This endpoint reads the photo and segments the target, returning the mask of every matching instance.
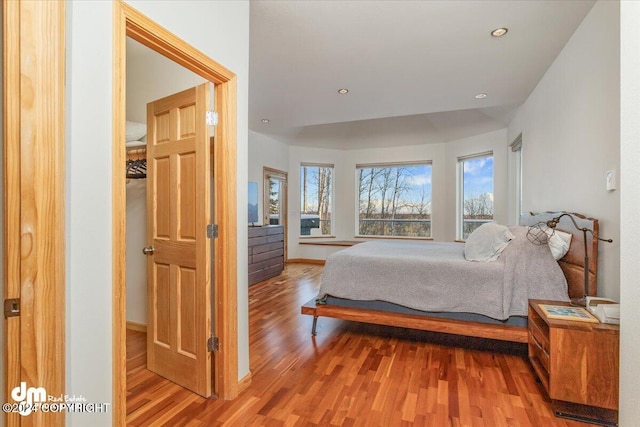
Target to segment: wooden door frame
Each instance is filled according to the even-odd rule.
[[[283,235],[284,239],[284,261],[286,264],[288,257],[287,253],[288,227],[288,217],[287,213],[288,209],[288,172],[264,166],[263,169],[263,217],[266,221],[265,225],[269,225],[267,202],[269,199],[269,188],[267,185],[267,181],[273,176],[285,181],[285,188],[282,196],[284,201],[283,204],[284,208],[283,209],[282,216],[284,219]]]
[[[4,205],[4,298],[20,298],[20,317],[5,319],[5,375],[4,382],[5,398],[9,401],[9,391],[25,380],[27,387],[44,387],[48,395],[64,394],[65,388],[65,133],[65,2],[50,2],[4,1],[3,6],[3,23]],[[37,411],[24,418],[17,414],[5,414],[6,426],[26,424],[64,426],[65,414]]]
[[[219,123],[215,128],[213,192],[214,220],[218,224],[219,236],[214,243],[213,285],[212,290],[215,296],[214,319],[214,333],[220,340],[220,350],[214,355],[214,391],[221,399],[233,399],[239,394],[237,328],[237,168],[236,164],[237,152],[237,86],[236,75],[178,37],[122,1],[118,0],[114,2],[113,39],[113,152],[112,156],[113,216],[112,254],[113,288],[113,375],[114,425],[125,425],[126,413],[126,344],[125,288],[126,190],[125,168],[126,152],[125,146],[126,96],[126,36],[131,38],[215,84],[215,109],[219,114]]]

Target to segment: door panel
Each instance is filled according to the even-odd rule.
[[[155,263],[155,268],[156,276],[154,279],[155,287],[155,303],[156,307],[155,314],[155,318],[152,323],[157,327],[154,328],[155,336],[155,343],[166,346],[166,348],[170,348],[170,321],[169,317],[170,299],[170,266],[166,264]]]
[[[206,227],[210,220],[210,169],[208,128],[205,118],[209,96],[207,83],[148,104],[147,113],[148,134],[147,139],[147,228],[148,244],[155,249],[148,257],[148,322],[147,363],[149,369],[205,397],[211,396],[211,354],[207,349],[207,341],[211,334],[210,246],[206,234]]]

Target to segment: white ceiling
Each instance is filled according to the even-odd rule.
[[[249,112],[249,129],[268,134],[293,145],[350,148],[393,145],[393,138],[385,137],[404,133],[403,144],[449,141],[505,127],[513,116],[515,108],[524,102],[593,5],[595,1],[505,1],[364,1],[251,1]],[[509,27],[509,33],[501,38],[490,37],[490,31],[499,27]],[[474,96],[482,91],[489,96],[479,101]],[[349,88],[347,96],[338,94],[338,88]]]

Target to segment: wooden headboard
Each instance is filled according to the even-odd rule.
[[[565,256],[558,261],[564,273],[567,280],[569,295],[570,298],[578,298],[583,296],[584,290],[584,233],[576,228],[569,217],[567,215],[560,220],[557,229],[573,234],[569,250]],[[587,251],[589,259],[589,295],[596,295],[597,291],[598,241],[591,233],[587,233]],[[545,222],[568,212],[546,212],[542,213],[532,213],[520,215],[520,225],[532,226],[540,222]],[[598,219],[590,218],[578,213],[570,213],[574,218],[579,227],[585,227],[594,231],[597,236],[599,232],[599,228]]]

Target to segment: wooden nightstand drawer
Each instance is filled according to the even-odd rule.
[[[534,342],[544,353],[547,359],[547,363],[546,366],[548,371],[549,346],[548,332],[546,333],[543,332],[542,329],[533,324],[534,325],[530,325],[529,331],[530,337]]]
[[[537,357],[540,361],[545,370],[548,374],[550,368],[549,365],[549,352],[548,348],[543,345],[540,340],[533,331],[530,330],[529,341],[530,348],[533,353],[533,356]]]
[[[528,354],[530,362],[534,369],[537,375],[547,392],[549,392],[549,357],[548,352],[544,350],[541,344],[534,337],[530,329],[529,334]]]

